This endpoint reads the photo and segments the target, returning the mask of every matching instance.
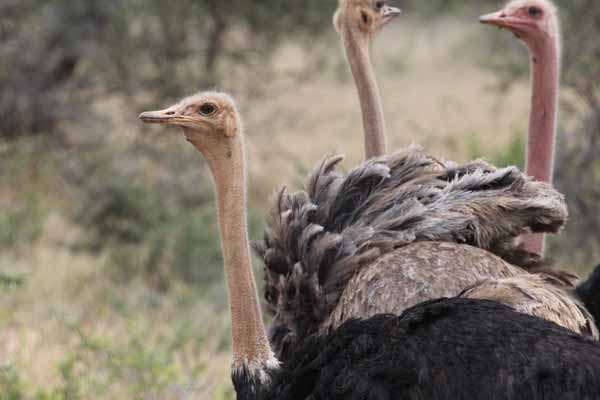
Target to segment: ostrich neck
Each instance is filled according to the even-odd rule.
[[[527,156],[527,174],[538,180],[550,183],[552,182],[557,110],[558,80],[559,66],[557,41],[551,37],[544,42],[531,47],[532,81],[532,93]]]
[[[368,159],[386,154],[386,143],[383,108],[380,95],[371,61],[369,50],[369,39],[366,34],[357,32],[345,26],[342,31],[342,37],[347,59],[351,69],[354,78],[358,93],[361,107],[363,123],[365,147],[365,157]]]
[[[232,324],[233,368],[247,367],[249,371],[272,365],[274,357],[269,345],[262,318],[252,266],[247,228],[246,197],[246,173],[243,143],[240,134],[236,138],[230,139],[227,146],[211,146],[211,150],[207,149],[202,151],[212,172],[216,188],[217,196],[218,216],[226,276],[229,292]]]
[[[550,38],[530,46],[532,77],[532,93],[527,152],[526,173],[537,180],[552,183],[556,129],[559,76],[559,51],[557,38]],[[523,242],[526,250],[540,254],[544,252],[545,234],[529,234],[524,237]]]

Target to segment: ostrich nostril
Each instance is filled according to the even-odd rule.
[[[165,113],[167,115],[173,115],[176,113],[174,111],[170,111]]]

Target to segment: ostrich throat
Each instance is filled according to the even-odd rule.
[[[537,180],[552,183],[552,178],[556,128],[559,63],[559,51],[557,39],[549,37],[541,43],[531,47],[532,93],[529,129],[527,163],[526,170],[528,175],[532,176]]]
[[[342,37],[347,59],[353,75],[357,89],[360,101],[363,123],[365,147],[365,157],[368,159],[386,154],[385,124],[382,104],[369,51],[369,35],[349,27],[347,23],[342,28]]]

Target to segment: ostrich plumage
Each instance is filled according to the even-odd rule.
[[[482,161],[459,166],[453,164],[445,165],[435,160],[418,147],[411,147],[405,151],[367,161],[344,175],[335,168],[343,158],[335,156],[326,157],[307,179],[305,189],[294,193],[282,189],[276,196],[264,239],[253,243],[253,249],[265,264],[265,299],[273,320],[269,335],[278,356],[285,358],[298,339],[315,332],[338,326],[348,318],[366,317],[383,312],[398,313],[419,302],[441,296],[454,296],[485,279],[514,277],[525,273],[524,268],[535,269],[546,264],[540,257],[517,246],[514,239],[524,231],[555,232],[566,222],[567,213],[562,195],[546,183],[533,181],[513,167],[498,169]],[[588,313],[573,298],[566,298],[575,312],[574,321],[581,322],[581,331],[588,331]],[[355,304],[356,312],[348,312],[348,307],[338,307],[340,300]],[[571,285],[569,278],[560,284]],[[465,246],[452,246],[454,242]]]
[[[600,397],[600,347],[597,343],[547,321],[515,311],[494,301],[453,298],[421,303],[399,315],[378,315],[365,320],[350,320],[329,334],[311,336],[298,343],[291,356],[281,368],[269,371],[262,378],[246,369],[234,370],[232,377],[239,400],[269,399],[340,399],[381,400],[385,399],[472,400],[543,400],[592,400]]]

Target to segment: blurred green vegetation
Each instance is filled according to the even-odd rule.
[[[128,178],[103,176],[100,181],[92,180],[93,189],[74,210],[71,218],[88,233],[85,239],[75,245],[75,249],[99,253],[106,252],[110,255],[107,267],[117,282],[124,284],[140,276],[144,276],[152,287],[161,291],[167,291],[173,280],[208,288],[223,281],[221,248],[212,197],[196,199],[198,206],[187,204],[191,200],[184,191],[178,192],[167,202],[161,188],[150,183],[132,183]],[[249,229],[253,237],[259,237],[262,228],[259,213],[249,210]],[[208,186],[206,192],[211,193]]]
[[[499,149],[493,154],[485,154],[481,149],[481,145],[480,140],[476,137],[471,138],[468,144],[469,153],[471,159],[483,158],[494,165],[499,167],[516,166],[523,169],[525,164],[525,152],[526,136],[518,132],[513,135],[511,140],[506,147]]]
[[[33,242],[41,233],[45,221],[46,211],[43,207],[43,201],[38,193],[30,193],[24,193],[23,204],[19,204],[16,207],[4,209],[0,213],[0,247],[8,248]]]
[[[284,38],[294,35],[307,43],[329,27],[334,4],[315,0],[239,2],[232,0],[182,0],[172,3],[156,0],[116,0],[108,2],[99,0],[9,0],[0,4],[0,59],[10,60],[10,64],[0,64],[0,136],[15,137],[25,134],[62,134],[60,120],[75,116],[79,112],[91,112],[88,100],[93,97],[113,93],[130,95],[146,93],[141,103],[156,105],[157,101],[180,96],[189,91],[190,81],[196,89],[221,84],[224,89],[234,89],[232,78],[249,69],[266,77],[272,72],[269,63],[270,57]],[[250,84],[247,90],[260,90],[256,82],[245,81],[243,85]]]

